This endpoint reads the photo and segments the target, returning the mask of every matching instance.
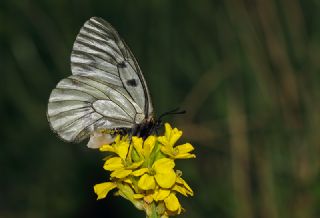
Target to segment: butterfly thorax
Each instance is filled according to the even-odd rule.
[[[130,130],[132,135],[135,136],[141,137],[145,139],[146,138],[150,135],[154,133],[159,127],[158,122],[152,116],[147,119],[146,119],[142,122],[138,124],[137,124]]]

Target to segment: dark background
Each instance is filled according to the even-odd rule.
[[[70,54],[76,35],[85,21],[93,16],[99,16],[111,22],[130,47],[139,62],[147,80],[157,114],[180,106],[188,111],[186,115],[166,118],[174,125],[184,130],[184,137],[181,142],[190,141],[196,149],[197,159],[178,162],[178,168],[183,170],[184,176],[196,193],[194,197],[181,200],[187,212],[180,217],[197,218],[206,217],[229,218],[299,218],[320,217],[320,100],[320,3],[316,0],[230,0],[220,1],[163,0],[113,1],[71,0],[0,0],[0,139],[0,218],[28,217],[144,217],[143,213],[137,210],[126,200],[110,195],[102,201],[96,201],[92,185],[105,181],[107,176],[102,167],[102,156],[98,151],[87,149],[84,142],[79,145],[64,143],[55,136],[50,129],[46,117],[46,108],[49,95],[59,80],[70,75]]]

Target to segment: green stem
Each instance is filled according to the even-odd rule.
[[[147,218],[160,218],[160,217],[157,212],[155,203],[153,202],[151,206],[151,214],[148,216],[147,214]]]

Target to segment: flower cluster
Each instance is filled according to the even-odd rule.
[[[179,193],[185,196],[193,196],[193,191],[186,182],[182,178],[182,172],[178,170],[174,170],[175,164],[175,159],[180,159],[195,158],[195,155],[190,153],[195,148],[189,143],[175,146],[178,139],[182,136],[182,132],[176,128],[172,128],[167,122],[165,125],[165,134],[162,136],[149,136],[144,140],[138,137],[116,136],[115,141],[111,144],[105,144],[100,147],[100,151],[105,152],[111,152],[111,155],[106,157],[103,168],[110,172],[110,181],[94,185],[94,190],[99,199],[105,198],[109,191],[113,189],[117,189],[116,195],[119,195],[132,202],[138,209],[145,210],[147,217],[166,217],[179,214],[184,210],[175,194]]]

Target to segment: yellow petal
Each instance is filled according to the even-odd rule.
[[[114,141],[116,145],[117,144],[120,142],[121,138],[121,136],[119,135],[117,135]]]
[[[181,206],[176,196],[174,196],[176,195],[172,193],[165,199],[164,200],[166,208],[170,211],[176,211],[181,210]]]
[[[126,141],[121,141],[118,145],[114,146],[116,147],[116,151],[117,153],[122,159],[126,159],[127,153],[128,153],[129,143]]]
[[[166,146],[169,145],[169,141],[167,137],[165,136],[159,136],[158,139],[158,141],[162,144]]]
[[[160,150],[162,150],[160,151],[167,155],[171,157],[175,156],[173,154],[174,151],[172,147],[168,146],[161,146]]]
[[[118,169],[122,168],[124,167],[122,162],[121,158],[117,157],[113,157],[113,158],[108,159],[105,163],[103,167],[106,170],[112,171]]]
[[[132,173],[133,176],[140,176],[148,172],[150,170],[147,168],[142,168],[140,169],[139,169],[133,172]]]
[[[184,143],[186,144],[179,145],[174,148],[177,149],[179,153],[188,153],[194,150],[194,147],[189,143]]]
[[[169,142],[169,143],[172,147],[178,140],[182,135],[182,131],[181,131],[176,128],[175,127],[172,131],[171,136]]]
[[[109,182],[103,182],[105,183],[96,184],[94,187],[94,191],[97,195],[97,200],[105,198],[108,193],[108,192],[116,187],[115,183]]]
[[[144,156],[147,157],[150,155],[155,145],[157,138],[154,136],[149,136],[144,142],[143,151],[144,149]]]
[[[170,138],[172,130],[172,128],[170,124],[169,123],[165,123],[165,134],[166,138]]]
[[[183,154],[178,154],[175,156],[173,157],[176,159],[185,159],[196,158],[196,155],[195,154],[185,153]]]
[[[154,162],[153,166],[152,166],[156,172],[157,173],[165,173],[173,169],[175,165],[174,161],[172,159],[166,158],[162,158]]]
[[[147,174],[145,174],[139,179],[138,183],[138,187],[143,190],[147,190],[154,189],[156,185],[154,177]]]
[[[189,185],[185,182],[186,181],[181,178],[181,177],[177,177],[176,182],[179,184],[183,185],[185,187],[189,194],[190,195],[192,196],[193,195],[193,191]]]
[[[184,184],[185,182],[181,177],[177,177],[176,182],[179,184]]]
[[[115,152],[114,148],[112,148],[114,147],[108,144],[105,144],[103,145],[98,149],[103,152],[107,151],[111,152]]]
[[[138,153],[140,156],[141,156],[143,152],[142,147],[143,143],[143,139],[135,136],[132,137],[132,142],[135,149]]]
[[[156,201],[163,200],[169,196],[170,192],[170,190],[160,189],[156,191],[153,195],[154,200]]]
[[[131,174],[132,170],[120,169],[114,171],[109,175],[112,177],[122,179],[120,178],[124,178]]]
[[[183,187],[179,185],[174,185],[172,188],[172,190],[178,192],[187,197],[188,196],[187,193],[188,193],[186,189]]]
[[[127,180],[126,178],[123,182],[127,183],[131,185],[133,184],[132,180],[127,178]]]
[[[163,188],[171,188],[174,184],[176,180],[176,175],[173,169],[170,170],[165,173],[158,173],[154,176],[159,186]]]

